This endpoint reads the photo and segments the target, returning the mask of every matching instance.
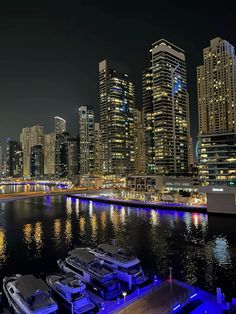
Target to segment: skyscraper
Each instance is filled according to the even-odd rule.
[[[36,125],[38,126],[27,127],[22,129],[22,131],[20,135],[20,140],[22,145],[23,155],[23,174],[24,176],[29,177],[31,172],[30,166],[31,160],[30,156],[31,154],[31,147],[37,145],[42,145],[43,147],[44,137],[44,127],[42,126]]]
[[[185,55],[183,50],[169,42],[163,39],[153,43],[150,51],[151,57],[151,65],[143,74],[143,104],[145,135],[145,148],[147,156],[146,166],[147,172],[152,172],[163,175],[167,174],[184,173],[188,172],[188,161],[189,131],[189,103],[187,85]]]
[[[101,136],[100,123],[97,123],[97,121],[94,125],[94,140],[95,144],[94,149],[94,170],[95,174],[101,174],[102,170],[102,147]]]
[[[12,177],[16,178],[17,177],[21,177],[23,173],[23,156],[22,149],[20,145],[17,141],[14,141],[8,140],[6,146],[6,176],[8,177]]]
[[[65,120],[62,118],[58,116],[56,116],[54,117],[55,125],[55,134],[61,134],[65,132],[66,132],[66,120]]]
[[[42,145],[35,145],[31,147],[30,158],[31,156],[31,177],[34,178],[39,178],[43,176],[44,172],[43,149]]]
[[[236,65],[235,48],[224,39],[217,37],[210,41],[210,46],[203,50],[203,64],[197,68],[198,103],[199,123],[199,143],[198,147],[199,165],[199,176],[202,184],[221,184],[231,179],[236,179],[236,87]]]
[[[84,175],[91,174],[94,172],[94,135],[95,137],[94,128],[94,112],[86,106],[80,106],[78,111],[79,113],[79,134],[80,156],[80,174]]]
[[[55,159],[55,174],[57,178],[66,178],[68,175],[68,147],[69,133],[65,132],[61,134],[56,134],[56,140]]]
[[[56,135],[55,133],[51,133],[49,134],[45,134],[44,139],[44,173],[46,176],[53,177],[55,174],[55,159],[56,141]]]
[[[134,142],[135,152],[135,173],[138,174],[144,174],[145,172],[145,152],[144,133],[143,114],[141,110],[136,109],[135,118],[135,134],[134,138],[135,138]]]
[[[119,75],[116,70],[109,67],[107,59],[99,63],[99,76],[100,98],[100,122],[102,146],[102,171],[104,174],[119,175],[125,175],[134,172],[134,120],[135,98],[134,84],[129,81],[127,74]]]
[[[76,138],[69,138],[68,141],[68,178],[73,179],[71,180],[77,181],[77,180],[79,173],[79,140],[76,136]]]

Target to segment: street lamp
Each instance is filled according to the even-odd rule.
[[[124,298],[124,313],[126,313],[125,305],[127,304],[125,304],[127,293],[126,291],[123,291],[122,294]]]

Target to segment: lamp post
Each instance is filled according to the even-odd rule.
[[[172,267],[169,267],[169,276],[170,286],[171,294],[173,289],[172,282]]]
[[[122,294],[124,298],[124,313],[126,313],[126,307],[125,309],[126,304],[126,302],[125,304],[126,300],[127,292],[125,291],[123,291]]]

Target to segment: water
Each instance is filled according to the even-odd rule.
[[[59,257],[64,257],[69,250],[75,247],[88,246],[92,247],[115,238],[120,245],[125,247],[133,254],[137,255],[141,260],[143,266],[162,275],[168,275],[169,266],[173,266],[173,276],[178,279],[213,292],[217,286],[221,286],[226,294],[230,296],[236,296],[236,217],[226,217],[208,216],[204,214],[133,208],[103,204],[87,201],[80,201],[63,196],[46,197],[26,199],[10,202],[0,203],[0,278],[13,273],[35,273],[43,276],[47,273],[58,271],[56,261]]]

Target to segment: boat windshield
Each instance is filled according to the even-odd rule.
[[[40,293],[35,294],[37,295],[32,296],[26,300],[30,308],[34,310],[39,309],[52,304],[52,301],[48,293],[42,292]]]
[[[101,283],[101,282],[95,279],[93,281],[94,285],[103,289],[107,291],[111,291],[115,289],[116,287],[116,282],[113,280],[108,280]]]
[[[123,267],[119,267],[119,270],[123,272],[129,273],[130,274],[134,274],[140,271],[141,271],[141,267],[139,263],[130,267],[125,268]]]

